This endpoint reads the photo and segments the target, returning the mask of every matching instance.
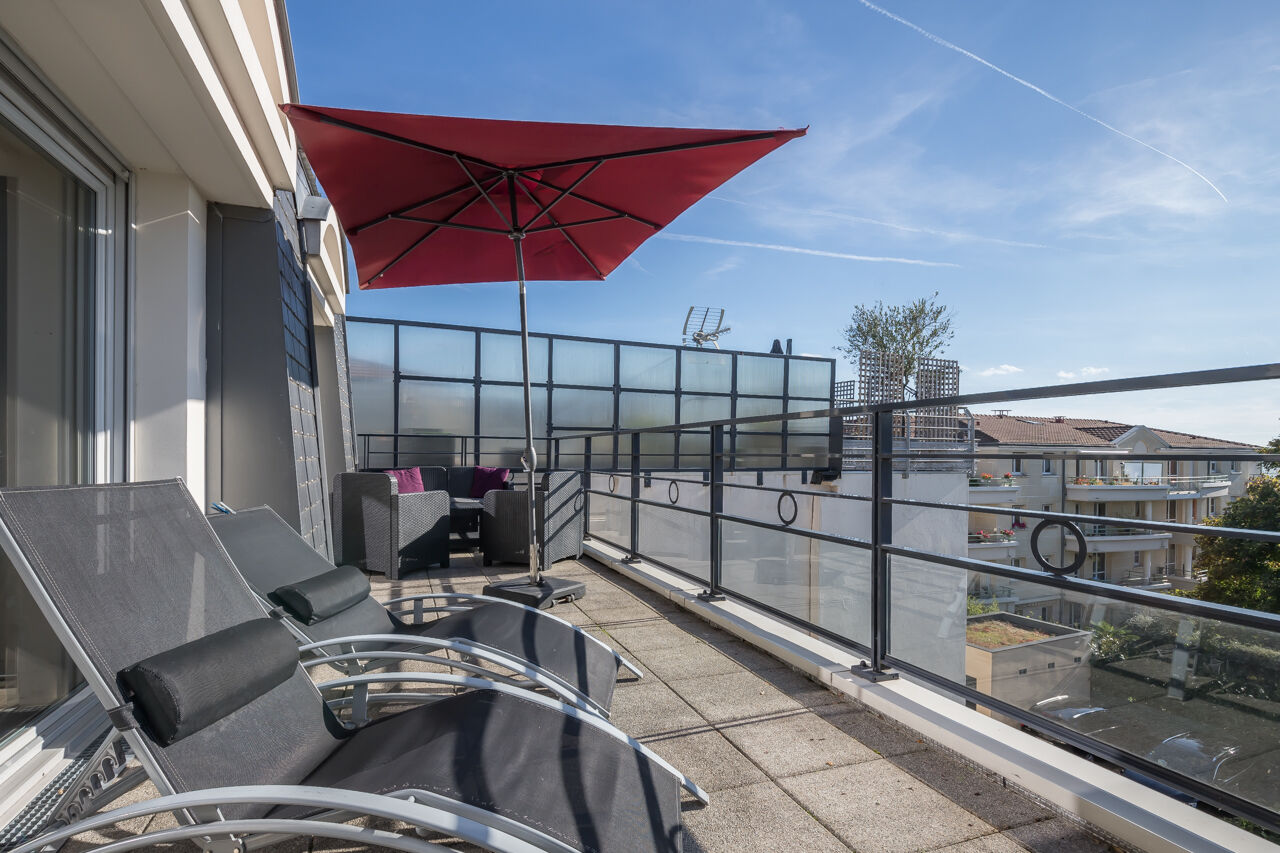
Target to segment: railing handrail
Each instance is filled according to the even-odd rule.
[[[1280,379],[1280,362],[1258,365],[1142,376],[1138,377],[1027,388],[998,392],[985,392],[947,397],[858,405],[800,412],[792,412],[648,427],[623,428],[555,436],[563,440],[574,440],[605,436],[669,432],[679,429],[705,429],[716,425],[731,426],[772,421],[843,418],[850,416],[949,406],[963,406],[1133,391],[1158,390],[1185,387]],[[1156,459],[1172,459],[1173,455],[1159,455]],[[1145,458],[1141,456],[1126,456],[1133,459]]]

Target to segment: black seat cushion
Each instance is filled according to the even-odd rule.
[[[299,669],[297,643],[284,626],[269,618],[254,620],[216,632],[152,656],[119,671],[122,693],[133,701],[140,721],[156,742],[166,747],[231,714],[290,678]]]
[[[384,794],[417,787],[525,822],[587,853],[677,853],[682,849],[679,781],[674,776],[605,733],[522,698],[481,689],[384,718],[358,731],[302,783]],[[271,817],[294,816],[298,809],[280,808]]]
[[[453,638],[470,639],[497,648],[542,667],[575,687],[605,708],[610,707],[618,670],[617,660],[611,652],[563,623],[536,613],[503,604],[491,603],[456,613],[424,625],[402,625],[399,631],[443,639]]]
[[[357,568],[349,566],[340,566],[326,572],[281,586],[274,590],[274,596],[296,620],[311,625],[339,614],[369,597],[371,588],[367,576]]]

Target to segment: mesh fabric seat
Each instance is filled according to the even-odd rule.
[[[309,625],[292,620],[298,631],[313,641],[374,634],[395,634],[471,640],[503,651],[543,668],[563,680],[606,710],[610,706],[620,660],[611,650],[579,629],[551,615],[505,602],[487,602],[428,622],[414,623],[395,616],[370,596],[354,606],[330,618]],[[208,520],[241,573],[259,596],[275,604],[272,593],[283,585],[321,575],[335,568],[267,506],[226,515],[218,514]]]
[[[358,798],[353,792],[392,793],[413,790],[417,802],[453,803],[465,829],[480,819],[518,834],[470,831],[468,837],[494,849],[518,849],[503,840],[536,830],[581,851],[678,851],[681,845],[679,780],[663,765],[594,727],[593,720],[535,695],[476,690],[351,731],[341,728],[303,669],[291,660],[280,680],[245,699],[243,684],[253,683],[261,662],[244,654],[214,677],[201,679],[198,694],[178,697],[177,707],[229,697],[226,709],[170,743],[132,706],[143,699],[125,690],[125,670],[224,637],[244,637],[254,625],[277,632],[179,480],[165,482],[0,491],[0,542],[87,681],[162,795],[229,786],[323,786],[329,793],[297,788],[251,788],[165,799],[154,811],[185,809],[195,801],[216,804],[218,812],[196,809],[197,817],[215,824],[198,830],[207,836],[234,831],[269,832],[265,822],[234,823],[251,817],[282,818],[323,807],[343,813],[376,813],[439,830],[422,818],[429,810],[395,798]],[[315,822],[304,833],[337,837],[343,827]]]

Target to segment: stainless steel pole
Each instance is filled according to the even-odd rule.
[[[523,391],[525,415],[525,447],[522,462],[527,478],[529,538],[529,582],[535,586],[542,581],[537,539],[535,478],[537,466],[536,452],[533,445],[533,415],[531,391],[528,320],[527,315],[527,298],[522,246],[523,234],[516,231],[512,236],[514,242],[519,293],[522,365],[523,369]]]

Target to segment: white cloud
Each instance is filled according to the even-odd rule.
[[[1006,375],[1023,372],[1022,368],[1008,364],[1001,364],[1001,365],[985,369],[979,372],[979,375],[986,377],[1001,375]]]
[[[740,257],[736,256],[730,256],[707,270],[703,275],[709,278],[715,278],[725,273],[730,272],[742,266],[742,261]]]
[[[1068,371],[1062,370],[1058,371],[1056,375],[1060,379],[1066,380],[1079,378],[1084,379],[1096,378],[1110,372],[1110,368],[1103,367],[1086,366],[1074,371]]]

